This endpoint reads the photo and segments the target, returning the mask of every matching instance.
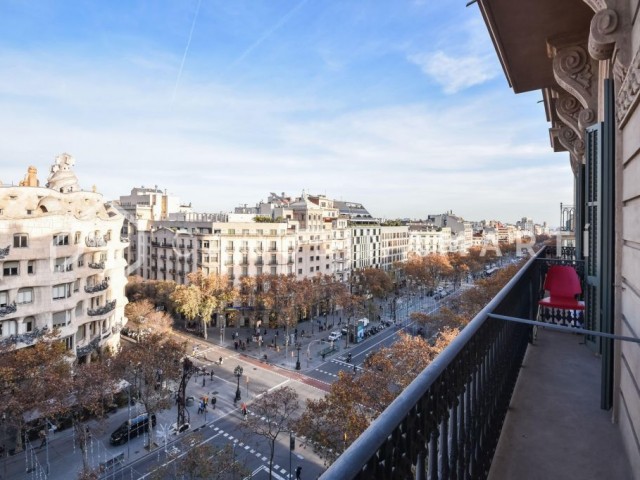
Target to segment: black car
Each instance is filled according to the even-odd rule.
[[[117,445],[125,443],[131,438],[133,438],[147,431],[149,426],[149,417],[147,413],[144,413],[126,421],[111,434],[110,443],[114,445]],[[155,414],[151,416],[151,423],[154,428],[156,424],[156,417]]]

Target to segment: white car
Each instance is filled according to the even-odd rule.
[[[339,331],[334,331],[330,333],[328,337],[328,341],[335,341],[339,339],[342,335],[343,334]]]

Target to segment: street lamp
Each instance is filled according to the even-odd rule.
[[[297,359],[295,369],[297,370],[301,370],[300,357],[300,353],[301,347],[300,343],[297,343],[296,345],[297,355]]]
[[[237,388],[235,398],[235,402],[241,400],[241,393],[239,384],[241,376],[242,376],[243,372],[243,368],[240,366],[236,366],[234,370],[234,374],[237,378]]]

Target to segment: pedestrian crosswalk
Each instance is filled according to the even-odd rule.
[[[215,432],[234,444],[234,448],[240,448],[245,451],[245,452],[254,456],[259,460],[268,464],[269,458],[264,453],[243,442],[239,439],[215,425],[210,425],[210,428]],[[290,477],[287,469],[277,464],[273,464],[272,473],[279,473],[285,476],[284,478],[293,478],[293,471]],[[296,454],[297,459],[304,459],[303,456]],[[249,415],[256,416],[253,412],[248,412]],[[259,470],[263,468],[258,468]]]

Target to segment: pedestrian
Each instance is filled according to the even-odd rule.
[[[236,352],[238,349],[238,341],[236,341],[238,340],[234,341],[234,345]]]
[[[205,387],[205,378],[203,375],[202,382],[202,387]]]
[[[357,372],[357,367],[354,363],[353,370],[354,374],[358,373]]]
[[[214,372],[215,371],[211,370],[210,374],[210,378],[211,382],[213,380]]]
[[[216,404],[217,400],[215,396],[212,396],[211,401],[212,408],[214,409],[216,408]]]
[[[222,365],[223,363],[223,358],[221,355],[219,358],[219,364]]]
[[[204,400],[205,407],[208,404],[209,400],[209,399],[208,395],[205,395],[203,400]]]
[[[295,469],[296,480],[300,480],[301,478],[301,472],[302,468],[301,466],[297,466],[296,471]]]
[[[244,420],[246,420],[247,416],[247,407],[245,403],[243,402],[241,405],[241,411],[243,415]]]
[[[47,436],[45,431],[44,429],[39,432],[40,439],[41,437],[41,442],[39,448],[41,448],[47,444]]]
[[[267,334],[267,330],[265,327],[264,332],[265,337]]]

